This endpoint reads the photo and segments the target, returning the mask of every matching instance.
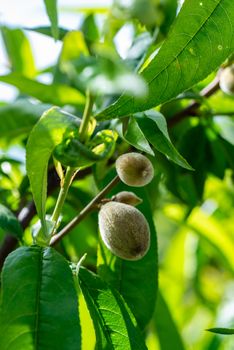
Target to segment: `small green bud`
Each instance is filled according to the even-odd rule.
[[[99,220],[99,227],[101,236],[104,243],[111,252],[122,259],[131,260],[139,260],[147,253],[150,243],[150,231],[149,226],[143,214],[137,209],[130,205],[116,202],[108,202],[101,207],[98,218]]]
[[[148,158],[141,154],[132,152],[133,153],[128,153],[124,154],[117,158],[116,163],[116,169],[117,173],[121,180],[121,181],[130,186],[140,187],[148,184],[153,179],[154,175],[154,170],[152,164]]]

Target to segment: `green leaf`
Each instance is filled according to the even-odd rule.
[[[47,190],[47,180],[48,162],[56,146],[63,141],[64,133],[76,132],[80,123],[79,119],[72,115],[55,108],[51,108],[43,114],[41,118],[34,127],[29,137],[26,149],[26,166],[29,179],[38,215],[42,222],[42,226],[45,232],[47,232],[45,220],[45,206]]]
[[[72,60],[77,58],[81,55],[88,56],[89,52],[85,42],[83,33],[79,31],[72,31],[67,33],[63,40],[63,45],[59,61],[60,61],[60,67],[66,71],[66,63]]]
[[[141,74],[142,78],[148,83],[149,93],[144,101],[135,99],[124,95],[97,116],[99,120],[111,119],[128,115],[132,113],[149,109],[165,102],[176,96],[205,78],[223,62],[234,50],[234,40],[232,24],[234,21],[234,2],[230,0],[219,0],[193,1],[186,0],[169,34],[168,38],[162,46],[159,52],[145,68]]]
[[[81,29],[88,44],[92,44],[99,41],[99,33],[97,25],[95,21],[95,17],[93,13],[90,13],[85,17],[81,27]]]
[[[44,3],[46,8],[47,14],[50,20],[51,24],[51,32],[55,40],[57,40],[59,37],[58,19],[57,8],[57,0],[44,0]]]
[[[155,155],[149,144],[147,140],[139,126],[135,119],[131,116],[128,122],[127,129],[124,133],[124,128],[125,124],[120,121],[116,122],[114,126],[114,127],[118,133],[121,138],[139,150],[147,153],[151,155]]]
[[[217,251],[223,259],[228,267],[233,274],[234,271],[234,265],[233,256],[234,244],[232,240],[228,231],[214,218],[210,217],[204,213],[198,208],[194,208],[187,220],[187,227],[192,230],[202,238],[209,242]]]
[[[20,73],[25,76],[30,78],[34,77],[36,73],[36,69],[32,52],[29,41],[22,30],[18,29],[10,29],[5,26],[1,27],[1,31],[4,43],[7,53],[11,67],[11,71]]]
[[[0,106],[0,139],[1,137],[0,145],[2,142],[2,140],[10,141],[16,137],[22,135],[28,134],[34,125],[38,120],[41,116],[44,111],[50,107],[49,105],[32,103],[24,98],[19,100],[2,106]]]
[[[150,248],[145,257],[137,261],[131,261],[123,260],[114,256],[103,244],[100,244],[98,255],[98,274],[106,281],[119,291],[124,298],[130,308],[136,319],[140,328],[143,330],[153,315],[153,305],[155,305],[157,290],[157,275],[158,271],[157,260],[157,248],[156,233],[152,217],[151,209],[144,189],[137,188],[139,189],[134,189],[134,193],[138,196],[143,199],[143,203],[139,205],[139,209],[144,215],[150,227],[151,235],[151,241]],[[116,193],[127,188],[121,184],[115,188]]]
[[[185,348],[182,339],[174,321],[171,313],[160,291],[158,293],[154,321],[156,326],[157,334],[159,339],[160,345],[160,350],[166,350],[170,349],[177,350],[185,350]]]
[[[84,145],[76,138],[72,137],[65,138],[62,143],[55,148],[54,155],[63,165],[74,167],[86,167],[91,165],[96,162],[109,159],[108,158],[112,155],[115,148],[115,139],[116,141],[115,133],[111,130],[103,130],[96,133],[95,136]]]
[[[47,26],[39,26],[37,27],[24,27],[24,30],[33,31],[50,37],[52,36],[51,29],[51,27]],[[59,27],[59,35],[57,39],[62,41],[65,36],[69,31],[69,30],[65,28]]]
[[[7,208],[1,204],[0,205],[0,228],[4,230],[4,231],[8,231],[9,233],[13,235],[19,239],[21,239],[21,238],[23,234],[23,230],[19,222],[14,214]]]
[[[166,212],[166,215],[172,220],[178,223],[179,227],[183,225],[190,230],[195,233],[200,237],[210,243],[210,244],[219,254],[222,258],[231,273],[234,273],[234,265],[233,256],[234,244],[231,238],[229,233],[216,219],[205,214],[199,207],[193,209],[193,210],[187,219],[186,223],[182,222],[176,215],[176,213]]]
[[[230,335],[234,334],[234,329],[224,328],[210,328],[212,329],[207,329],[207,331],[214,333],[226,335]]]
[[[167,33],[176,16],[178,1],[176,0],[162,0],[161,4],[160,4],[162,7],[164,18],[162,24],[160,28],[161,32],[165,35],[167,35]]]
[[[41,248],[37,246],[30,247],[22,247],[16,250],[7,257],[2,274],[2,284],[1,307],[0,346],[1,350],[14,349],[34,350],[38,349],[81,350],[81,341],[79,320],[77,306],[77,298],[72,274],[67,262],[61,255],[51,248]]]
[[[63,84],[54,84],[48,85],[28,78],[19,73],[12,73],[4,76],[0,76],[0,81],[12,85],[16,87],[23,93],[36,98],[44,103],[48,103],[56,105],[61,106],[68,104],[70,104],[78,107],[85,102],[85,98],[80,92],[73,88]]]
[[[145,111],[147,112],[135,114],[136,120],[139,126],[147,139],[158,151],[167,156],[170,160],[184,168],[191,170],[193,169],[184,158],[183,158],[172,144],[168,133],[166,120],[162,114],[156,111],[150,110],[152,111]]]
[[[147,349],[144,343],[143,338],[139,330],[137,329],[136,322],[130,312],[123,299],[118,292],[109,287],[108,284],[102,281],[100,277],[83,268],[80,268],[79,273],[79,279],[81,288],[94,323],[97,340],[96,348],[99,350],[107,349],[142,350]]]
[[[219,133],[222,137],[224,139],[233,145],[234,145],[234,119],[230,117],[224,116],[217,116],[213,118],[214,125],[216,126]]]

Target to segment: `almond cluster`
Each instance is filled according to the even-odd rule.
[[[99,228],[102,240],[108,249],[114,254],[122,259],[131,260],[138,260],[145,256],[149,249],[150,243],[150,229],[147,221],[144,216],[135,206],[142,202],[142,200],[132,192],[122,191],[111,198],[110,201],[102,205],[99,214]],[[147,185],[153,178],[154,174],[154,170],[151,162],[142,154],[132,152],[120,156],[116,162],[116,171],[122,182],[130,186],[134,186],[138,187]]]

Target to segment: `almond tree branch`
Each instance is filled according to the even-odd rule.
[[[102,191],[98,193],[98,195],[94,197],[92,201],[90,201],[86,207],[70,222],[57,234],[53,236],[50,242],[50,246],[54,246],[56,244],[66,235],[76,226],[96,207],[96,205],[100,203],[101,199],[103,199],[107,193],[108,193],[117,185],[120,180],[119,176],[117,175]]]
[[[180,122],[190,116],[196,116],[199,108],[202,102],[194,101],[192,103],[187,106],[187,107],[175,114],[172,118],[168,120],[168,127],[171,128],[173,127]],[[219,88],[219,79],[218,74],[215,79],[201,91],[200,95],[203,97],[208,97],[214,94]]]
[[[201,102],[194,101],[185,108],[177,113],[170,119],[168,121],[168,127],[171,128],[188,117],[197,115]],[[92,209],[91,206],[87,209],[89,205],[83,209],[77,217],[73,219],[69,226],[66,227],[58,233],[59,236],[54,236],[51,241],[51,246],[55,245],[58,241],[82,220],[93,208],[94,204],[101,200],[104,196],[109,190],[104,193],[103,197],[98,197],[98,201],[96,202],[96,196],[94,199],[91,203],[92,203]],[[4,261],[8,254],[16,248],[18,241],[13,235],[7,234],[0,249],[0,270],[3,265]],[[21,210],[18,214],[18,218],[21,224],[24,229],[28,226],[31,220],[36,213],[35,205],[30,201],[29,204]],[[208,97],[214,94],[219,88],[219,73],[214,80],[206,87],[201,91],[201,97]],[[48,193],[52,193],[55,189],[59,187],[59,179],[50,173],[48,177]],[[79,171],[77,178],[82,178],[91,172],[91,169],[86,169],[80,172]],[[98,194],[101,195],[102,191]]]
[[[33,201],[30,201],[27,205],[17,212],[16,211],[16,215],[23,229],[27,228],[29,226],[30,222],[35,215],[36,211],[35,205]],[[12,252],[17,246],[18,242],[17,238],[9,233],[6,235],[0,248],[0,271],[8,254]],[[57,174],[53,168],[48,175],[48,195],[52,194],[60,185],[60,180]],[[91,173],[91,168],[87,168],[82,170],[76,175],[76,179],[81,179]]]

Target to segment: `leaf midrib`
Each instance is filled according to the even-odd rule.
[[[84,278],[83,280],[81,276],[80,278],[84,286],[85,286],[87,292],[88,292],[90,299],[92,302],[99,316],[101,321],[100,325],[103,331],[107,341],[108,341],[108,343],[112,348],[114,350],[114,345],[112,341],[112,339],[110,335],[108,330],[105,328],[105,324],[106,326],[107,324],[101,312],[99,312],[99,308],[97,303],[95,299],[92,296],[89,290],[89,286],[85,283]]]
[[[38,349],[38,339],[39,341],[38,333],[40,314],[40,300],[41,290],[42,280],[43,262],[43,250],[44,249],[40,248],[39,264],[38,269],[39,267],[39,272],[37,288],[36,293],[36,303],[35,307],[36,311],[35,322],[35,341],[34,339],[35,350]]]
[[[148,83],[148,85],[152,85],[150,84],[161,74],[168,69],[168,68],[174,61],[178,59],[178,58],[181,54],[187,47],[194,38],[202,29],[213,14],[216,10],[220,4],[222,0],[220,0],[215,7],[211,13],[205,20],[195,33],[181,50],[176,57],[173,58],[168,64],[165,68],[164,68],[154,77]],[[118,108],[115,109],[115,111],[118,111],[120,109],[130,101],[134,99],[132,98],[130,98],[126,100],[121,104],[120,104]],[[141,76],[146,71],[149,66],[148,66],[142,71]],[[117,100],[116,103],[118,102]],[[124,96],[123,94],[122,96]]]
[[[205,20],[195,33],[188,41],[186,44],[181,50],[176,57],[173,58],[164,69],[159,72],[155,77],[154,76],[150,82],[149,80],[149,85],[162,73],[166,70],[167,70],[170,65],[175,61],[176,61],[181,54],[187,47],[190,43],[195,37],[203,28],[213,14],[216,10],[218,6],[220,6],[221,1],[223,1],[224,0],[219,0],[219,1],[211,13]],[[144,73],[144,72],[145,71],[141,72]],[[147,70],[147,67],[146,68]]]

